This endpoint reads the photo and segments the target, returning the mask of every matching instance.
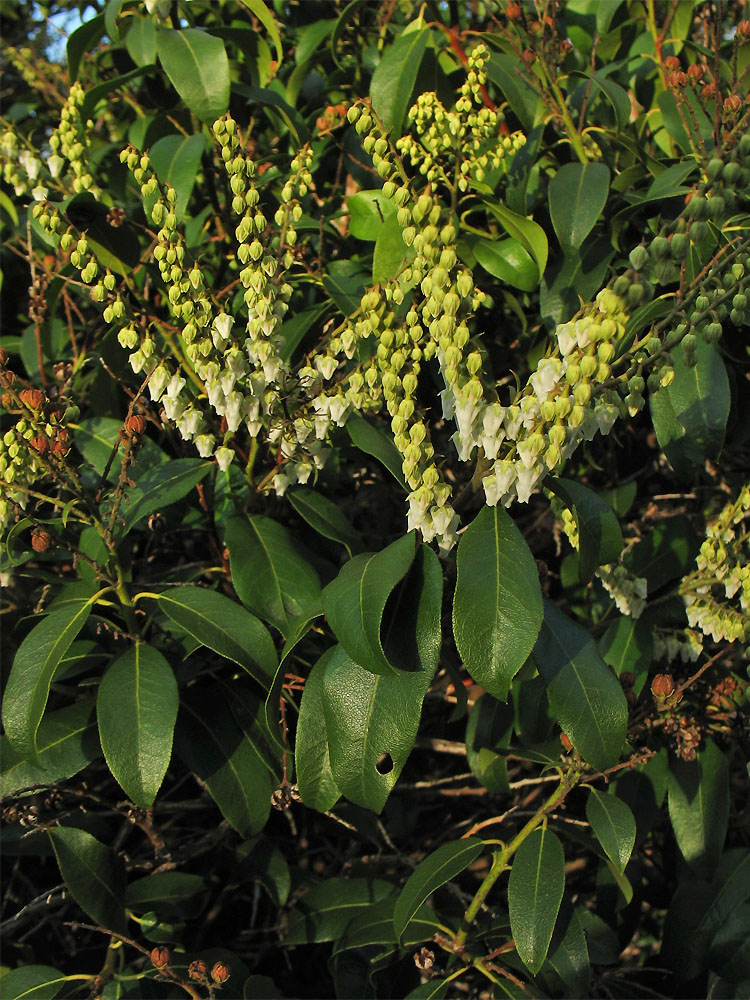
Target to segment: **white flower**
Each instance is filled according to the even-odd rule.
[[[295,467],[297,482],[303,485],[307,483],[312,473],[314,468],[312,464],[308,462],[298,462]]]
[[[214,451],[215,442],[215,438],[213,434],[202,433],[196,436],[194,440],[194,443],[201,457],[206,458],[211,457]]]
[[[18,157],[18,162],[22,167],[28,176],[29,180],[34,181],[38,176],[41,165],[40,160],[30,151],[24,148]]]
[[[179,396],[187,381],[178,374],[180,373],[174,373],[166,387],[166,395],[171,400],[176,400]]]
[[[47,198],[48,194],[48,188],[41,184],[39,184],[32,189],[31,194],[34,201],[39,202],[43,201]]]
[[[200,412],[191,405],[182,414],[177,421],[179,431],[184,439],[189,440],[196,434],[202,421],[202,416]]]
[[[225,399],[225,415],[228,430],[233,433],[239,428],[243,414],[243,405],[244,399],[240,392],[233,391]]]
[[[338,426],[343,426],[349,413],[349,404],[343,396],[337,396],[330,400],[330,413],[332,421]]]
[[[53,154],[48,158],[47,163],[48,169],[52,178],[57,178],[60,174],[64,165],[65,160],[57,154]]]
[[[576,339],[574,331],[570,323],[566,323],[556,328],[556,334],[561,354],[564,356],[568,355],[576,345]]]
[[[225,341],[229,339],[234,322],[234,318],[230,315],[226,313],[221,313],[213,319],[213,330]]]
[[[537,369],[531,376],[529,381],[539,402],[544,402],[560,380],[562,372],[562,366],[560,360],[556,358],[542,358],[539,362]]]
[[[178,421],[180,417],[185,410],[187,405],[181,398],[171,398],[167,396],[162,399],[162,403],[165,415],[168,420],[174,421]]]
[[[328,356],[319,356],[315,361],[316,367],[326,381],[330,379],[338,367],[338,363],[335,358]]]
[[[276,474],[273,479],[273,486],[274,490],[278,496],[283,496],[289,486],[293,484],[293,480],[287,471]]]
[[[149,383],[149,390],[152,401],[158,401],[162,396],[170,380],[170,374],[165,364],[159,364],[152,374]]]
[[[234,457],[234,452],[230,447],[222,446],[215,451],[214,456],[220,468],[223,472],[227,471]]]
[[[455,397],[451,388],[446,388],[439,393],[439,397],[441,401],[442,409],[442,414],[444,419],[452,419],[455,411]]]
[[[501,498],[507,494],[516,481],[518,475],[515,463],[508,459],[501,459],[494,463],[493,469],[496,479],[498,497]]]
[[[531,495],[543,474],[543,470],[536,466],[529,468],[521,468],[518,472],[518,480],[516,486],[519,503],[527,503]]]
[[[615,405],[606,403],[597,407],[595,411],[595,416],[600,432],[604,435],[608,434],[619,417],[619,410]]]

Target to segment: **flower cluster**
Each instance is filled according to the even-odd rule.
[[[685,663],[694,662],[698,659],[703,648],[703,636],[695,630],[687,628],[681,630],[677,629],[655,628],[653,632],[653,656],[656,661],[664,659],[672,662],[678,659]]]
[[[90,142],[89,137],[92,133],[94,125],[91,119],[84,120],[81,112],[85,97],[85,91],[80,82],[76,81],[71,85],[68,97],[61,111],[61,123],[49,139],[51,154],[48,161],[49,170],[53,177],[59,176],[67,159],[72,176],[71,185],[73,192],[90,191],[94,194],[98,193],[87,159]]]
[[[709,525],[697,559],[697,569],[683,580],[680,589],[685,605],[689,624],[715,640],[726,639],[730,641],[750,639],[750,483],[742,488],[737,499],[727,504]]]

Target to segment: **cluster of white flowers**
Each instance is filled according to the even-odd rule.
[[[86,92],[79,81],[75,81],[71,86],[68,97],[61,111],[61,123],[49,139],[51,153],[47,164],[52,177],[60,177],[67,159],[72,176],[70,185],[74,193],[89,191],[96,195],[100,194],[90,169],[87,156],[94,125],[91,119],[84,120],[81,114]]]
[[[741,490],[737,499],[727,504],[709,525],[697,559],[697,570],[684,579],[680,587],[689,623],[717,641],[723,638],[732,641],[750,639],[750,484],[746,484]]]
[[[691,628],[680,630],[655,628],[653,634],[653,655],[655,660],[667,660],[672,662],[678,659],[685,663],[694,662],[698,659],[703,648],[703,636]]]

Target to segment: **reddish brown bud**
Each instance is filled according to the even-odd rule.
[[[162,969],[168,966],[171,959],[171,955],[169,949],[162,945],[153,948],[150,954],[151,961],[155,968]]]
[[[15,381],[15,375],[12,371],[6,370],[2,370],[0,373],[0,385],[5,387],[13,385]]]
[[[63,458],[70,452],[70,444],[62,441],[55,441],[52,446],[51,450],[53,455],[59,458]]]
[[[31,544],[34,551],[40,553],[47,551],[52,544],[53,538],[50,532],[42,528],[36,528],[32,531],[31,538]]]
[[[506,7],[505,13],[508,20],[514,21],[520,19],[522,12],[520,5],[514,2],[509,2]]]
[[[0,347],[0,365],[4,365],[8,363],[7,362],[9,357],[8,352],[4,348]]]
[[[213,965],[211,972],[211,977],[216,984],[223,984],[230,978],[231,970],[229,966],[219,961]]]
[[[651,685],[651,690],[654,697],[658,700],[666,700],[674,691],[674,680],[671,674],[657,674],[654,678]]]
[[[43,455],[48,451],[49,445],[49,439],[43,435],[36,435],[29,440],[29,445],[33,450],[42,455]]]
[[[527,68],[531,66],[536,59],[536,55],[533,50],[528,48],[523,51],[521,58],[524,64]]]
[[[130,436],[134,437],[142,435],[146,429],[146,420],[142,415],[134,414],[126,419],[125,424],[126,433]]]
[[[715,83],[712,81],[702,88],[701,92],[701,96],[705,99],[711,99],[717,95],[717,88]]]
[[[743,40],[747,40],[750,36],[750,20],[746,19],[741,19],[737,26],[736,33]]]
[[[188,974],[191,979],[198,980],[204,980],[207,975],[207,964],[202,960],[193,960],[188,967]]]
[[[668,56],[664,61],[664,65],[666,69],[672,71],[680,69],[680,61],[678,57],[672,56]]]
[[[700,81],[703,77],[704,73],[703,66],[699,64],[693,64],[687,68],[687,75],[690,80],[694,82]]]
[[[562,745],[566,751],[570,751],[572,748],[572,744],[570,740],[564,732],[560,734],[560,740]]]
[[[688,78],[684,72],[678,70],[670,73],[667,79],[667,82],[670,87],[680,89],[687,85]]]
[[[12,395],[9,393],[3,393],[0,397],[0,404],[4,410],[11,410],[14,406],[14,401]]]
[[[32,389],[28,388],[21,391],[19,395],[20,400],[29,410],[38,411],[42,407],[44,400],[44,395],[42,391],[38,389]]]
[[[732,94],[724,100],[724,112],[730,114],[734,114],[741,110],[742,104],[742,98],[737,94]]]

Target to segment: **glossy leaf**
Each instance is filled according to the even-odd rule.
[[[139,479],[136,486],[125,491],[125,503],[120,507],[118,524],[116,533],[118,540],[123,539],[139,520],[172,504],[183,498],[215,467],[213,463],[197,459],[178,459],[167,462],[147,471]]]
[[[622,533],[617,518],[611,508],[592,490],[568,479],[556,478],[549,481],[549,488],[564,501],[567,506],[573,510],[578,531],[579,543],[579,575],[582,582],[589,582],[600,565],[611,563],[619,559],[623,545]]]
[[[586,815],[594,834],[605,852],[620,873],[624,872],[634,847],[636,832],[636,824],[632,813],[627,804],[614,795],[600,793],[595,789],[591,789],[586,805]]]
[[[37,733],[38,765],[20,756],[5,736],[0,739],[0,796],[6,796],[16,791],[36,784],[45,785],[53,784],[75,775],[102,754],[98,740],[94,699],[87,698],[45,716],[42,720]]]
[[[170,81],[189,109],[202,121],[210,123],[227,111],[229,102],[230,77],[228,60],[223,41],[199,29],[188,28],[177,30],[161,28],[157,35],[157,52],[161,63]]]
[[[414,257],[415,252],[412,247],[407,246],[402,237],[402,228],[399,223],[396,215],[390,215],[381,226],[374,246],[373,255],[372,280],[373,284],[385,284],[391,279],[396,277],[406,263]]]
[[[78,79],[78,72],[83,56],[101,39],[106,29],[104,14],[98,14],[83,23],[71,33],[67,40],[66,50],[68,75],[71,83]]]
[[[376,241],[386,220],[396,214],[396,205],[393,199],[386,198],[381,189],[359,191],[348,196],[346,204],[349,215],[349,232],[358,239],[370,241]]]
[[[70,603],[51,613],[31,630],[20,645],[14,659],[3,696],[2,717],[7,738],[18,755],[38,763],[38,731],[47,703],[51,681],[63,657],[89,617],[93,600],[82,599]]]
[[[394,918],[399,897],[394,894],[368,907],[367,911],[354,918],[349,924],[334,950],[339,951],[356,948],[362,948],[378,945],[383,946],[395,944],[400,940],[396,931]],[[430,940],[439,928],[438,920],[430,908],[423,905],[414,913],[401,937],[401,947],[410,947],[422,941]]]
[[[353,414],[347,419],[346,429],[354,445],[362,451],[376,458],[392,475],[403,489],[407,489],[402,470],[402,459],[394,444],[392,439],[377,427],[357,414]]]
[[[472,248],[477,261],[488,273],[506,283],[525,291],[532,291],[538,287],[540,278],[538,266],[529,253],[519,241],[511,237],[500,241],[480,239]]]
[[[260,22],[269,34],[276,50],[276,58],[279,65],[283,60],[283,52],[281,40],[278,28],[271,12],[262,0],[240,0]]]
[[[261,884],[274,904],[281,907],[286,904],[291,888],[291,875],[289,866],[283,853],[269,837],[261,836],[241,845],[237,852],[242,874]]]
[[[621,614],[607,629],[598,642],[599,651],[606,663],[613,668],[618,678],[624,673],[633,673],[635,680],[632,690],[639,695],[646,681],[653,657],[653,631],[644,619],[635,619]]]
[[[712,874],[722,850],[727,830],[729,814],[729,768],[727,758],[711,739],[706,739],[704,748],[699,751],[695,761],[671,760],[668,790],[669,815],[679,850],[692,871],[702,874]]]
[[[585,997],[590,995],[591,970],[586,937],[577,912],[564,897],[549,947],[548,958],[549,964],[565,984],[571,997]]]
[[[266,627],[252,614],[239,604],[220,593],[200,588],[183,586],[168,589],[159,595],[159,604],[169,617],[183,628],[200,643],[241,666],[265,688],[269,687],[278,664],[278,659],[272,639]]]
[[[279,349],[280,358],[285,361],[289,361],[293,356],[295,351],[309,330],[322,319],[328,309],[328,305],[324,303],[298,313],[286,319],[282,324],[279,335],[281,342]]]
[[[127,926],[124,907],[125,885],[124,873],[119,860],[113,851],[84,830],[71,827],[58,826],[48,831],[63,880],[71,895],[88,916],[97,924],[103,928],[124,934]]]
[[[387,131],[392,131],[395,137],[401,136],[403,122],[409,106],[421,63],[425,52],[430,34],[429,30],[423,28],[403,34],[386,48],[372,78],[370,92],[373,109],[379,117]]]
[[[556,835],[547,829],[537,829],[524,840],[514,857],[508,885],[508,901],[512,934],[519,956],[533,975],[539,971],[547,955],[563,894],[565,880],[563,848]]]
[[[669,386],[660,389],[650,397],[651,416],[658,441],[675,471],[685,478],[702,466],[707,459],[716,459],[723,445],[731,401],[729,382],[724,362],[717,348],[698,338],[696,353],[696,364],[691,368],[687,367],[683,348],[681,344],[673,351],[675,377]]]
[[[381,627],[387,602],[397,585],[406,575],[414,559],[415,551],[415,532],[410,532],[375,554],[364,553],[346,563],[336,579],[323,590],[323,606],[329,625],[344,649],[357,664],[376,674],[394,674],[401,666],[390,661],[383,647]]]
[[[350,921],[393,892],[393,884],[382,879],[349,878],[333,877],[310,889],[290,911],[285,940],[286,946],[334,941],[339,938]]]
[[[109,479],[116,482],[124,454],[119,434],[123,426],[122,421],[108,417],[95,417],[82,420],[72,427],[75,446],[90,466],[102,477],[115,446],[119,444],[117,453],[110,465]],[[149,467],[167,461],[167,457],[149,437],[143,437],[134,466],[129,471],[130,478],[136,479]]]
[[[536,262],[540,276],[544,274],[548,257],[548,241],[543,228],[531,219],[513,212],[500,202],[486,199],[483,203],[485,207],[500,223],[510,236],[518,240]]]
[[[488,78],[496,85],[507,100],[513,112],[518,118],[525,130],[532,130],[543,108],[541,98],[536,91],[518,71],[517,57],[504,53],[492,52],[486,64]]]
[[[305,559],[283,526],[267,517],[254,516],[249,518],[232,517],[226,522],[225,539],[230,555],[230,565],[234,587],[243,603],[258,616],[274,625],[288,638],[293,631],[295,621],[319,604],[320,586],[317,572]]]
[[[570,620],[551,601],[545,601],[543,622],[533,655],[540,674],[546,682],[550,707],[565,733],[587,763],[598,770],[603,770],[617,763],[626,737],[628,712],[626,699],[619,683],[601,658],[594,642],[587,630]]]
[[[150,16],[134,16],[129,18],[130,24],[125,40],[126,50],[137,67],[146,67],[154,64],[156,60],[156,44],[157,32],[153,20]]]
[[[465,740],[467,761],[474,775],[480,783],[493,792],[505,792],[509,790],[506,758],[491,752],[498,746],[507,747],[513,730],[514,712],[510,705],[498,701],[485,692],[475,703],[469,714]]]
[[[322,494],[308,487],[300,486],[288,491],[286,495],[295,511],[316,531],[324,537],[342,544],[350,555],[362,550],[362,542],[360,537],[343,514],[338,506]]]
[[[334,650],[328,650],[313,667],[306,680],[300,706],[295,741],[295,768],[300,795],[305,805],[323,812],[330,810],[340,797],[340,791],[335,781],[331,770],[328,738],[324,714],[323,681],[326,666]]]
[[[199,691],[193,688],[190,697],[182,699],[175,737],[175,749],[187,765],[204,784],[225,818],[235,830],[244,836],[252,835],[262,830],[270,811],[270,797],[273,790],[273,782],[263,757],[234,720],[229,706],[217,691],[203,688]]]
[[[599,162],[569,163],[562,166],[549,182],[548,197],[551,219],[560,244],[566,255],[574,255],[596,223],[605,206],[609,190],[610,172],[606,164]]]
[[[57,996],[67,980],[65,975],[52,967],[43,965],[24,965],[7,971],[0,981],[4,1000],[52,1000]]]
[[[647,580],[649,594],[653,593],[666,584],[682,576],[692,568],[700,544],[689,519],[685,515],[677,514],[655,524],[651,531],[631,548],[622,559],[630,572]]]
[[[188,917],[195,917],[202,911],[207,895],[207,884],[201,876],[184,872],[162,871],[137,879],[128,885],[125,895],[125,903],[128,908],[138,913],[154,911],[164,920],[174,919],[183,921]]]
[[[182,221],[195,183],[205,145],[205,137],[201,134],[187,136],[179,135],[166,136],[156,141],[149,150],[151,165],[161,183],[173,187],[177,196],[174,205],[174,210],[178,224]],[[149,210],[156,197],[146,200]]]
[[[542,619],[542,595],[535,561],[523,537],[503,507],[485,507],[462,535],[457,554],[457,581],[453,606],[453,630],[459,652],[473,679],[501,701],[506,698],[511,681],[529,655],[536,641]]]
[[[411,921],[422,905],[434,891],[453,879],[471,865],[483,850],[484,842],[475,836],[443,844],[422,861],[412,873],[398,896],[393,915],[393,925],[397,940],[402,940]]]
[[[151,807],[162,782],[171,758],[173,734],[179,703],[177,683],[170,665],[159,651],[143,642],[139,642],[111,662],[101,681],[97,699],[97,716],[102,749],[110,770],[129,798],[140,808],[147,809]]]

